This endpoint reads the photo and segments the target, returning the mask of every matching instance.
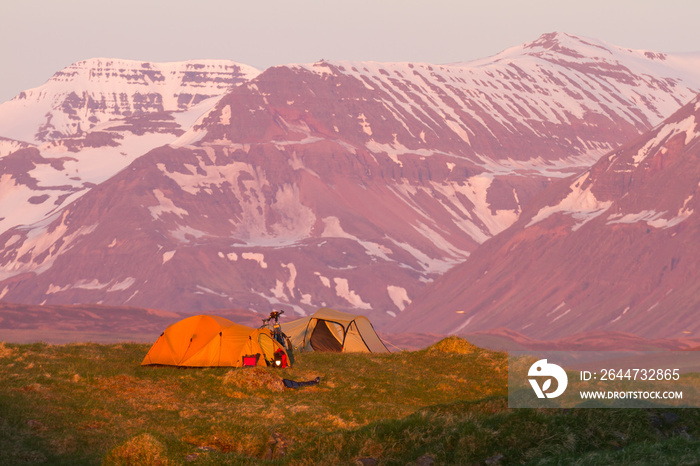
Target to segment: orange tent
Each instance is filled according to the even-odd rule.
[[[257,365],[263,365],[274,360],[275,353],[281,350],[284,355],[284,360],[288,361],[285,350],[272,336],[268,329],[256,329],[236,324],[229,320],[221,317],[208,315],[198,315],[186,318],[169,326],[160,336],[146,355],[141,365],[167,365],[191,367],[217,367],[221,366],[238,367],[243,366],[243,356],[258,356]]]

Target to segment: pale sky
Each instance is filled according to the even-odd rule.
[[[95,57],[134,59],[148,61],[175,61],[195,59],[229,59],[261,69],[280,64],[314,62],[320,60],[408,61],[438,64],[464,61],[491,56],[509,47],[532,41],[545,32],[567,32],[629,48],[671,53],[700,51],[700,2],[694,0],[277,0],[0,0],[0,102],[8,100],[23,90],[41,85],[57,71],[77,61]]]

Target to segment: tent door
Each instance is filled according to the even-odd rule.
[[[342,352],[342,345],[334,335],[325,320],[318,320],[310,338],[310,343],[314,351],[331,352]]]

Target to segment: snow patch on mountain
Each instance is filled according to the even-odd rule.
[[[405,310],[406,305],[411,304],[411,300],[408,296],[407,292],[405,288],[393,285],[387,285],[387,291],[392,301],[397,308],[401,311]]]
[[[39,223],[25,229],[16,229],[17,234],[12,236],[10,249],[4,247],[5,257],[0,257],[0,281],[22,273],[32,272],[36,274],[40,274],[52,266],[57,257],[72,247],[72,243],[81,236],[88,235],[94,231],[98,224],[82,226],[70,232],[66,218],[68,211],[64,211],[57,226],[52,224],[59,216],[54,215]],[[22,257],[22,261],[11,260],[12,257]],[[21,237],[15,240],[15,236]]]
[[[393,253],[391,249],[379,243],[363,240],[355,236],[344,231],[340,224],[340,220],[336,217],[332,216],[323,219],[324,227],[321,237],[326,238],[342,238],[349,239],[356,242],[362,246],[368,255],[373,256],[388,261],[392,260],[388,255]]]
[[[209,294],[218,297],[226,299],[230,301],[231,300],[230,296],[225,293],[219,292],[203,286],[201,285],[197,285],[196,288],[200,291],[196,291],[195,294]]]
[[[261,253],[246,252],[241,254],[242,259],[249,260],[257,262],[260,267],[264,269],[268,269],[268,265],[265,261],[265,256]]]
[[[691,115],[686,118],[678,122],[663,125],[656,136],[648,141],[633,157],[633,166],[636,167],[649,156],[655,154],[658,147],[662,145],[673,136],[680,134],[685,134],[684,144],[687,145],[700,135],[698,131],[698,124],[695,115]],[[662,148],[662,155],[666,149]]]
[[[1,158],[11,153],[26,147],[30,147],[32,145],[21,141],[18,141],[11,139],[0,137],[0,158]]]
[[[161,172],[176,182],[181,189],[189,194],[195,195],[206,194],[211,195],[215,192],[227,192],[240,206],[242,211],[236,225],[236,231],[233,236],[248,245],[270,245],[293,244],[310,236],[316,218],[312,210],[302,204],[298,184],[282,184],[270,195],[270,184],[263,169],[244,162],[234,162],[224,165],[208,165],[199,156],[197,165],[184,163],[182,170],[170,172],[162,162],[157,165]],[[270,216],[265,213],[271,210],[275,213],[275,221],[271,222]]]
[[[152,192],[158,202],[157,206],[152,206],[148,208],[154,220],[160,219],[165,214],[172,214],[182,218],[189,214],[187,210],[177,207],[172,200],[167,197],[161,190],[157,189]]]
[[[668,213],[667,211],[658,212],[654,210],[645,210],[636,213],[618,214],[609,215],[607,224],[632,224],[638,222],[644,222],[649,226],[654,228],[663,229],[672,227],[682,222],[690,217],[693,213],[693,209],[687,208],[687,204],[691,200],[693,196],[689,196],[685,201],[683,205],[675,216],[671,218],[665,218]]]
[[[358,117],[358,121],[364,133],[371,137],[373,133],[370,125],[367,120],[367,119],[364,114],[360,113]]]
[[[182,244],[188,244],[211,235],[201,230],[195,228],[188,225],[177,225],[177,227],[168,231],[168,233],[171,237],[177,241]]]
[[[494,176],[501,175],[518,175],[525,176],[533,174],[538,174],[543,177],[550,178],[565,178],[573,174],[581,172],[583,168],[587,168],[597,161],[600,157],[614,148],[614,147],[608,144],[602,145],[584,155],[578,155],[574,157],[563,158],[558,160],[546,160],[541,157],[537,157],[526,160],[517,160],[510,158],[497,160],[481,155],[478,156],[477,164],[484,168],[486,171]],[[565,141],[571,144],[573,141]]]
[[[525,227],[528,227],[542,221],[555,213],[564,213],[571,216],[579,222],[571,228],[574,232],[586,223],[604,213],[612,205],[612,201],[602,201],[598,200],[591,190],[593,184],[589,184],[587,188],[582,188],[591,173],[587,172],[575,181],[570,187],[571,191],[559,204],[552,206],[548,206],[541,208]]]
[[[315,274],[326,288],[330,288],[331,286],[330,280],[329,278],[322,275],[318,272],[314,272],[314,276]]]
[[[170,250],[172,251],[167,251],[163,253],[162,258],[162,263],[164,264],[171,260],[174,256],[176,252],[176,250]]]
[[[102,283],[97,279],[88,280],[86,279],[82,279],[73,284],[70,288],[78,289],[93,290],[102,290],[108,287],[110,283]]]
[[[513,210],[503,209],[494,211],[486,199],[494,177],[488,174],[469,177],[465,183],[451,182],[443,185],[433,184],[433,188],[451,200],[451,204],[463,212],[466,217],[472,219],[473,225],[478,222],[482,223],[487,228],[485,233],[480,227],[478,232],[469,227],[466,231],[471,230],[470,235],[479,243],[502,231],[516,221],[519,215],[519,209]],[[473,205],[473,216],[460,200],[460,195],[466,197]]]
[[[398,248],[402,249],[413,257],[418,263],[419,268],[415,270],[427,275],[444,273],[455,265],[459,263],[468,256],[468,252],[461,252],[462,256],[460,259],[453,257],[442,257],[438,258],[429,256],[429,255],[408,243],[391,238],[389,238]],[[438,235],[438,239],[444,244],[445,240]],[[452,249],[451,245],[448,245],[448,249],[457,252],[456,250]]]
[[[238,254],[234,252],[230,252],[226,254],[225,255],[222,251],[218,252],[218,256],[223,259],[227,259],[230,261],[234,262],[238,260]]]
[[[360,309],[371,309],[371,304],[364,302],[362,298],[355,291],[350,289],[348,279],[344,278],[336,277],[333,280],[335,284],[335,289],[337,296],[342,298],[346,300],[352,307]]]
[[[295,296],[295,292],[297,272],[296,267],[292,262],[287,264],[282,264],[282,267],[288,268],[290,276],[286,283],[286,287],[290,295],[293,299]]]

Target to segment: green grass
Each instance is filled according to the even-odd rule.
[[[185,369],[139,366],[149,346],[140,344],[0,345],[0,464],[310,464],[461,464],[696,464],[700,454],[700,412],[695,409],[507,409],[507,355],[477,348],[460,339],[450,338],[422,351],[387,354],[300,354],[292,369]],[[308,380],[321,376],[321,384],[296,390],[282,389],[281,378]],[[662,420],[673,414],[671,422]]]

